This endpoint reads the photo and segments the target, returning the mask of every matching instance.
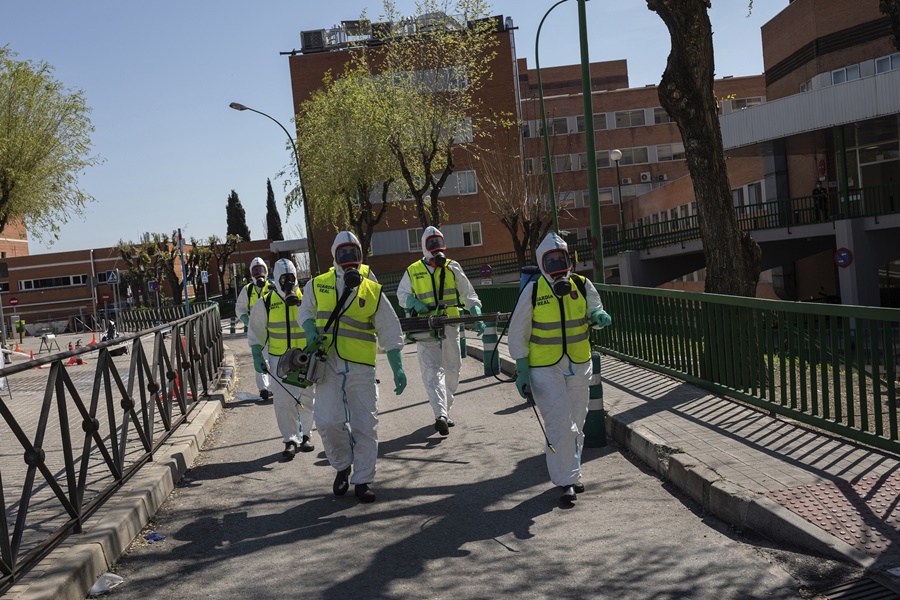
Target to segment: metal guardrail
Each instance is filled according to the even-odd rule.
[[[0,397],[0,500],[4,508],[4,518],[0,520],[0,593],[8,587],[72,532],[82,532],[83,521],[147,462],[197,405],[197,400],[214,389],[224,354],[221,323],[216,308],[211,306],[170,322],[108,341],[35,359],[0,369],[4,397]]]
[[[592,343],[603,353],[680,378],[712,391],[900,455],[900,422],[897,403],[900,386],[900,309],[790,302],[625,286],[597,284],[605,307],[613,317],[613,326],[592,333]],[[519,291],[516,284],[477,287],[485,312],[512,310]]]

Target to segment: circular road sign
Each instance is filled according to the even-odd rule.
[[[834,261],[836,265],[842,268],[846,268],[852,263],[853,259],[851,251],[848,248],[842,247],[836,250],[834,254]]]
[[[488,264],[483,264],[480,269],[480,273],[481,277],[486,279],[491,277],[492,273],[492,267]]]
[[[10,297],[9,300],[9,304],[12,306],[16,306],[18,303],[19,302],[17,297]]]
[[[101,299],[104,303],[105,302],[109,301],[110,297],[111,296],[107,293],[102,293],[101,295]]]

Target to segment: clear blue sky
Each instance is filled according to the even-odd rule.
[[[0,0],[0,45],[8,45],[23,60],[45,60],[56,68],[55,76],[68,87],[84,89],[92,114],[94,151],[106,161],[80,177],[81,188],[97,200],[88,205],[84,218],[73,217],[62,228],[59,240],[50,246],[31,240],[29,250],[32,254],[115,245],[119,240],[137,241],[144,232],[168,233],[181,227],[187,237],[224,236],[226,229],[225,204],[232,188],[239,194],[253,239],[263,238],[267,178],[271,178],[287,238],[302,236],[302,210],[285,217],[282,182],[275,177],[291,160],[284,133],[274,123],[255,113],[234,111],[227,106],[233,100],[269,114],[292,130],[292,101],[287,57],[278,52],[299,49],[301,30],[325,28],[357,17],[364,8],[373,20],[383,11],[380,0],[309,1],[159,0],[152,2],[117,0]],[[627,59],[632,87],[658,83],[669,51],[668,31],[657,15],[647,10],[645,0],[587,1],[590,61]],[[763,69],[759,28],[789,4],[787,0],[757,0],[748,18],[748,0],[714,0],[710,15],[713,22],[717,77],[760,74]],[[549,67],[580,62],[576,1],[557,6],[545,21],[541,35],[541,67]],[[517,53],[533,68],[535,35],[540,19],[556,0],[494,0],[492,13],[514,18]],[[412,0],[396,0],[399,11],[413,13]]]

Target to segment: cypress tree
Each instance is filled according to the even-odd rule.
[[[282,240],[284,239],[282,223],[277,207],[273,190],[270,179],[267,179],[267,190],[266,219],[267,239],[274,241]]]
[[[237,194],[235,190],[231,190],[228,199],[226,208],[227,230],[227,234],[239,236],[244,241],[250,241],[250,231],[247,224],[245,211],[241,204]]]

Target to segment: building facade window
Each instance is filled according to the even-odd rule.
[[[461,224],[463,242],[463,246],[481,246],[482,242],[480,222],[471,222]]]
[[[860,69],[858,64],[856,65],[852,65],[832,71],[832,84],[836,85],[861,78],[860,77]]]
[[[593,125],[595,131],[603,130],[607,129],[606,113],[593,113]],[[585,120],[583,115],[576,116],[576,128],[577,132],[582,133],[585,131]]]
[[[81,286],[86,284],[88,279],[86,275],[73,275],[71,276],[63,276],[57,277],[26,280],[21,280],[18,282],[19,290],[23,291],[54,288]]]
[[[647,147],[639,147],[635,148],[631,148],[621,149],[622,157],[620,160],[620,165],[644,164],[649,162],[649,155]]]
[[[596,163],[597,168],[609,168],[611,165],[611,161],[609,155],[609,150],[605,151],[598,151],[595,153]]]
[[[659,145],[656,147],[657,151],[657,160],[660,162],[678,160],[684,160],[685,156],[684,143],[678,143],[676,144],[669,144]]]
[[[881,73],[888,72],[892,70],[900,69],[900,53],[893,53],[895,54],[875,59],[875,70],[876,74]]]
[[[763,103],[763,97],[750,97],[748,98],[739,98],[732,100],[732,110],[742,110],[749,107],[758,105]]]
[[[414,228],[412,229],[407,229],[408,243],[408,248],[409,252],[421,252],[421,237],[424,231],[422,228]]]
[[[568,153],[563,155],[558,155],[551,157],[553,172],[555,173],[572,171],[572,157]]]
[[[477,183],[475,175],[475,171],[471,170],[455,172],[451,174],[441,192],[439,197],[463,195],[469,195],[477,193]]]
[[[548,119],[548,126],[550,135],[565,135],[569,134],[568,121],[566,117]]]
[[[638,110],[622,111],[615,113],[616,128],[625,128],[646,125],[644,112],[643,108]]]
[[[654,124],[663,124],[670,123],[674,122],[672,118],[667,113],[664,108],[660,107],[656,107],[654,110]]]

